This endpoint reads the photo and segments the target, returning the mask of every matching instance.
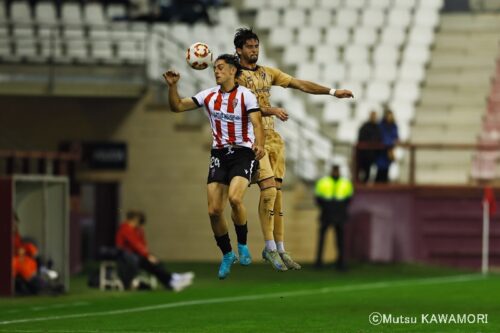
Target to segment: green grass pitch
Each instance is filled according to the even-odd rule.
[[[416,265],[353,265],[348,272],[339,273],[330,268],[318,271],[309,266],[300,271],[274,272],[269,265],[253,264],[249,267],[234,266],[230,278],[220,282],[216,277],[218,264],[176,264],[169,266],[176,271],[192,270],[196,273],[195,284],[181,293],[172,293],[161,289],[151,292],[103,292],[85,287],[85,277],[72,278],[71,293],[57,297],[0,298],[0,332],[18,333],[57,332],[91,333],[110,332],[122,333],[183,332],[189,333],[262,332],[356,332],[500,332],[500,276],[495,274],[485,277],[466,271]],[[422,316],[428,314],[475,314],[488,314],[487,323],[442,323],[422,322]],[[393,317],[417,318],[417,323],[384,323],[377,325],[370,324],[369,315],[374,312]],[[425,321],[433,320],[428,316]]]

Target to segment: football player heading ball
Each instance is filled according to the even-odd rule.
[[[276,270],[283,271],[290,269],[301,269],[300,265],[294,261],[285,250],[284,243],[284,216],[282,208],[282,194],[281,187],[285,172],[285,146],[281,137],[274,129],[274,115],[283,121],[288,120],[288,114],[283,108],[271,107],[270,100],[270,93],[271,86],[280,86],[284,88],[293,88],[311,94],[331,95],[337,98],[350,98],[354,97],[350,90],[328,88],[313,82],[295,78],[275,68],[257,65],[259,53],[259,38],[251,29],[239,28],[234,37],[234,45],[242,67],[242,74],[236,79],[239,84],[248,88],[255,94],[262,112],[265,135],[265,149],[266,153],[260,162],[258,182],[261,191],[258,212],[265,243],[262,255],[264,259],[270,262]]]

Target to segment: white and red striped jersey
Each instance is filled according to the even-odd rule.
[[[236,145],[251,148],[255,140],[254,130],[249,115],[250,112],[260,111],[255,95],[248,89],[242,86],[236,85],[230,92],[222,92],[220,85],[200,92],[191,98],[200,107],[204,107],[207,113],[210,123],[212,129],[213,141],[212,147],[219,149],[231,145]]]

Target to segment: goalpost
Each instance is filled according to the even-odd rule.
[[[42,260],[52,260],[54,269],[59,273],[60,281],[67,292],[69,288],[69,182],[67,177],[63,176],[35,175],[14,175],[0,178],[0,295],[5,296],[13,295],[14,289],[12,276],[13,240],[14,214],[18,215],[20,222],[18,228],[21,236],[33,239],[37,246]]]

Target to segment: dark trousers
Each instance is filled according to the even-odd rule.
[[[342,267],[345,265],[344,256],[344,223],[333,224],[321,223],[319,230],[319,238],[317,252],[316,261],[315,266],[323,266],[323,257],[324,241],[327,230],[331,227],[334,227],[335,231],[336,239],[337,246],[338,256],[336,263],[337,267]]]
[[[123,251],[118,261],[118,274],[124,285],[128,290],[132,281],[137,275],[141,269],[151,274],[157,278],[166,288],[171,289],[170,284],[171,274],[168,270],[164,269],[160,263],[156,264],[151,263],[146,257],[143,257],[133,253],[125,251]]]
[[[370,172],[372,164],[373,164],[372,161],[368,161],[364,160],[362,161],[360,161],[358,167],[359,168],[358,173],[358,179],[359,181],[364,183],[368,182],[370,176]]]
[[[142,269],[153,275],[163,284],[165,288],[170,289],[171,289],[170,282],[172,275],[168,270],[164,269],[162,265],[160,263],[154,264],[152,263],[144,257],[140,257],[139,265],[141,269]]]
[[[19,276],[15,278],[15,289],[16,295],[37,295],[41,290],[42,284],[40,279],[37,275],[30,280],[24,280],[21,276],[20,278]]]
[[[365,183],[369,181],[370,175],[370,171],[372,166],[375,162],[375,157],[374,157],[376,153],[371,151],[358,151],[357,168],[358,181]]]
[[[382,183],[387,183],[389,180],[389,175],[388,177],[389,169],[382,169],[378,168],[377,171],[375,182]]]

